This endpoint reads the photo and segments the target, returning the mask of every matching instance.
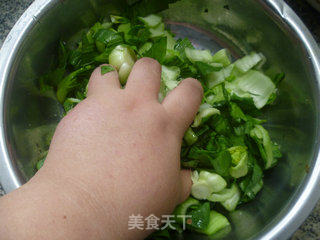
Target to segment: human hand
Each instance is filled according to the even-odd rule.
[[[89,82],[88,97],[69,113],[59,124],[54,135],[47,158],[43,167],[28,184],[15,193],[21,197],[28,192],[30,196],[37,195],[35,199],[40,219],[42,210],[54,214],[56,226],[51,231],[59,230],[64,239],[141,239],[147,236],[150,232],[128,230],[128,219],[131,214],[146,216],[153,214],[159,217],[163,214],[170,214],[177,204],[185,200],[190,193],[191,183],[190,171],[180,169],[180,152],[182,139],[185,132],[192,122],[198,110],[202,97],[202,88],[200,83],[193,79],[186,79],[166,97],[162,104],[157,100],[160,87],[161,67],[157,61],[147,58],[143,58],[136,63],[127,82],[126,88],[121,90],[117,72],[110,72],[102,76],[100,67],[94,71]],[[47,225],[45,220],[38,220],[38,229]],[[40,237],[35,239],[52,239],[38,233]],[[79,231],[80,238],[74,237],[74,231]],[[37,215],[32,221],[37,221]]]

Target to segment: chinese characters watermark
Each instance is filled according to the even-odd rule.
[[[186,220],[190,220],[191,216],[187,215],[164,215],[160,218],[152,214],[146,217],[141,216],[143,215],[137,214],[139,215],[133,215],[129,216],[128,225],[128,229],[131,230],[160,230],[169,229],[176,230],[175,224],[179,223],[182,227],[184,231],[186,228]]]

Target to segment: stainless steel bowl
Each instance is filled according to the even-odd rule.
[[[275,106],[266,111],[265,117],[270,121],[266,127],[270,129],[272,137],[281,144],[284,155],[278,166],[266,174],[265,187],[257,200],[228,215],[233,224],[233,230],[228,239],[287,239],[308,215],[320,196],[319,122],[320,84],[320,51],[308,30],[290,8],[282,0],[243,0],[239,1],[227,0],[182,0],[163,13],[173,31],[180,37],[189,36],[197,46],[215,49],[224,46],[231,48],[235,56],[244,54],[253,50],[263,52],[267,57],[266,71],[273,72],[285,71],[287,78],[280,86],[280,96]],[[6,192],[12,191],[28,180],[35,172],[34,165],[41,154],[57,123],[61,117],[61,106],[49,96],[41,96],[36,87],[36,79],[48,70],[54,58],[58,39],[68,39],[82,28],[90,26],[99,16],[120,11],[122,0],[36,0],[20,19],[7,37],[0,54],[0,180]],[[206,239],[202,236],[186,235],[184,239]]]

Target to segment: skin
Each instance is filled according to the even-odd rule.
[[[88,97],[66,116],[59,124],[54,135],[46,161],[42,169],[24,186],[0,199],[0,235],[2,240],[17,239],[40,240],[66,239],[70,240],[81,239],[113,239],[125,240],[145,238],[151,232],[138,230],[128,230],[128,220],[130,215],[148,216],[152,214],[159,216],[172,213],[176,205],[185,200],[189,196],[191,185],[190,171],[180,169],[180,149],[184,133],[193,121],[201,102],[203,91],[200,83],[194,79],[186,79],[174,90],[166,98],[162,103],[158,103],[158,93],[160,88],[161,66],[157,61],[149,58],[143,58],[136,63],[130,75],[125,89],[121,89],[117,72],[111,72],[102,76],[100,67],[94,71],[89,82]]]

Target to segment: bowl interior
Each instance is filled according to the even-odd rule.
[[[261,52],[269,59],[264,69],[271,74],[281,72],[286,73],[286,80],[281,83],[278,98],[275,106],[265,110],[265,118],[269,120],[266,126],[270,131],[272,138],[282,146],[283,157],[277,167],[267,172],[265,178],[265,186],[262,192],[255,201],[242,207],[229,215],[233,225],[233,229],[228,238],[233,239],[246,239],[259,236],[281,218],[283,212],[286,212],[303,187],[303,181],[315,163],[318,106],[316,97],[319,93],[315,75],[313,67],[299,39],[276,17],[266,12],[264,6],[259,1],[249,0],[240,1],[222,0],[183,0],[174,4],[167,10],[162,13],[172,31],[179,37],[189,37],[198,48],[208,48],[215,51],[223,47],[228,47],[236,57],[255,51]],[[116,14],[121,12],[123,2],[114,0],[107,1],[99,0],[66,0],[64,1],[52,1],[50,8],[39,17],[24,41],[18,52],[10,72],[8,83],[6,87],[5,110],[5,128],[8,148],[11,156],[17,167],[22,178],[26,181],[35,174],[35,164],[47,148],[56,125],[62,117],[63,112],[61,106],[50,96],[44,96],[37,89],[36,83],[39,76],[47,72],[56,56],[58,40],[68,40],[82,29],[90,26],[101,16],[111,13]],[[199,235],[186,234],[185,239],[207,239]]]

